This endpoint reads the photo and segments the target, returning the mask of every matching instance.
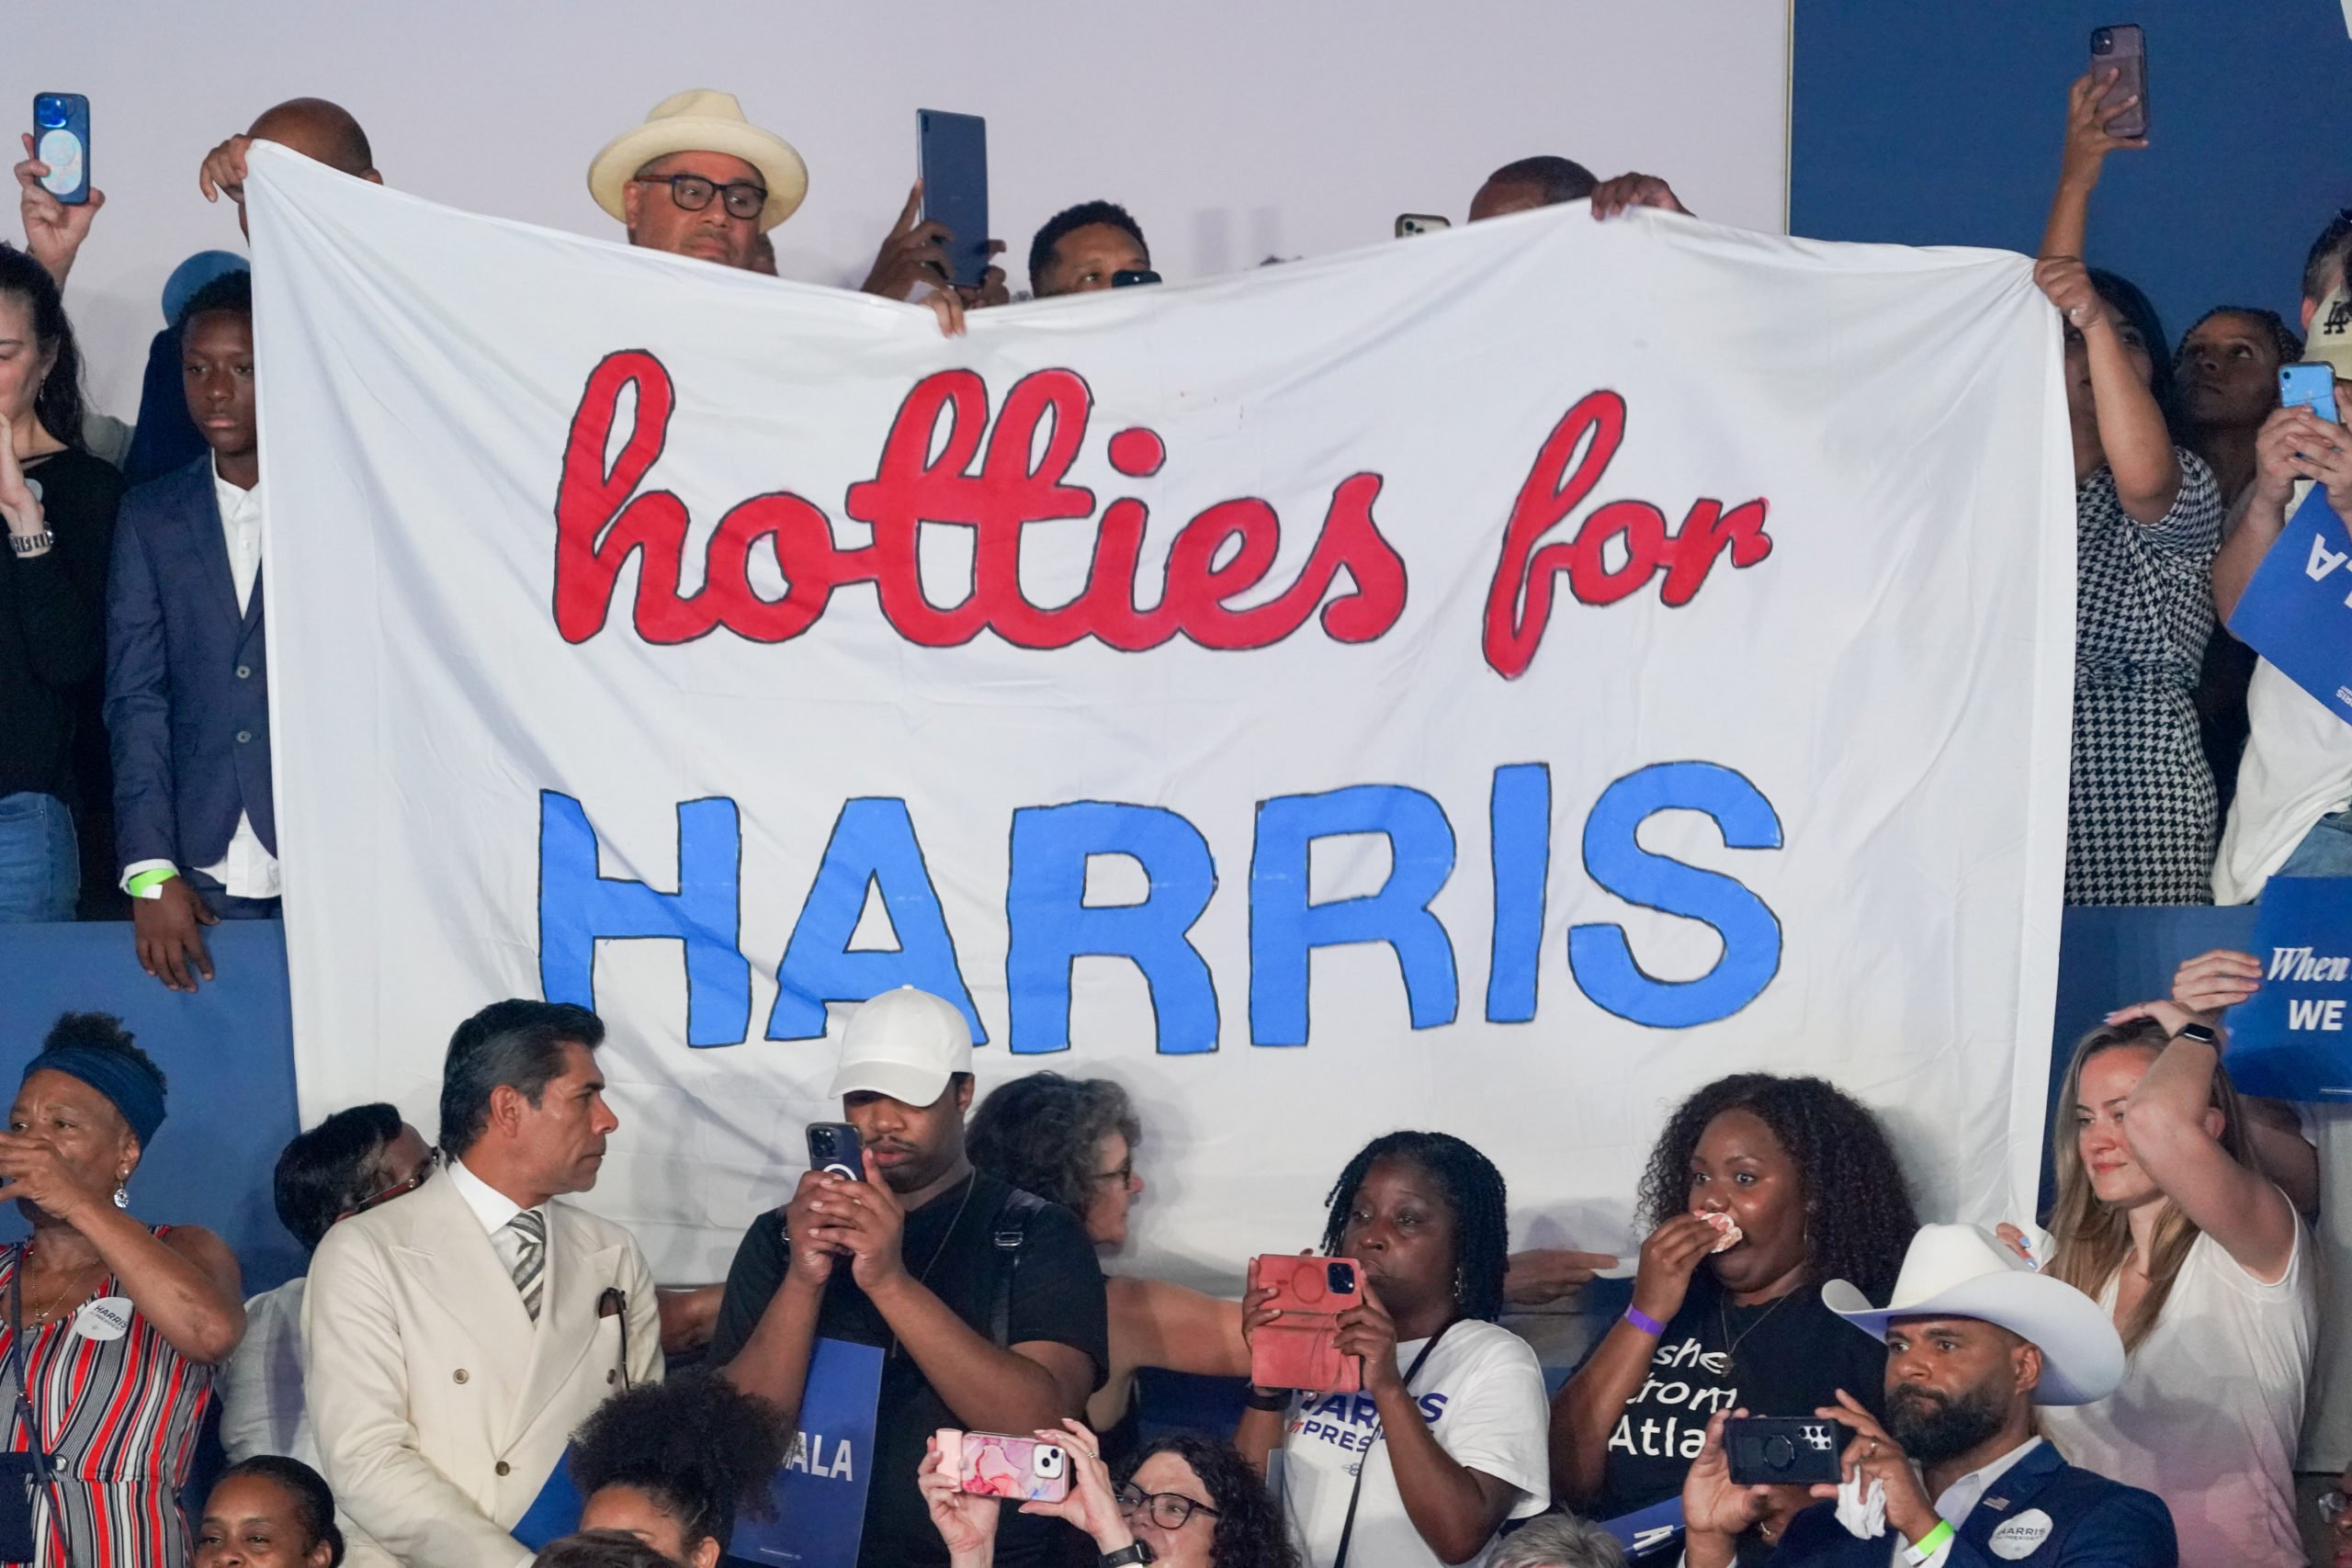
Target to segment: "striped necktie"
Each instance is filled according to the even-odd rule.
[[[528,1314],[535,1324],[539,1317],[545,1276],[546,1254],[546,1225],[544,1217],[537,1210],[525,1210],[516,1213],[506,1225],[516,1234],[522,1243],[510,1272]]]

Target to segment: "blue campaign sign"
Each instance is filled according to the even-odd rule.
[[[536,1552],[553,1540],[576,1532],[585,1503],[573,1482],[570,1468],[571,1450],[569,1444],[522,1519],[515,1525],[511,1532],[517,1540]]]
[[[797,1421],[798,1431],[792,1450],[774,1486],[770,1518],[740,1518],[727,1551],[729,1557],[794,1568],[855,1568],[870,1474],[884,1353],[882,1348],[820,1337],[815,1344]]]
[[[2230,1013],[2226,1063],[2236,1087],[2244,1093],[2307,1102],[2352,1102],[2352,878],[2273,876],[2265,886],[2256,917],[2252,950],[2265,964],[2262,988]]]
[[[2315,484],[2262,560],[2228,622],[2228,629],[2342,718],[2352,723],[2352,535],[2328,504],[2325,488]]]

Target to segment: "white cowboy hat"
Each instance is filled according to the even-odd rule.
[[[1996,1324],[2039,1347],[2044,1369],[2032,1398],[2037,1404],[2067,1405],[2094,1403],[2111,1394],[2125,1375],[2125,1352],[2114,1325],[2096,1302],[2069,1284],[2040,1273],[1981,1226],[1934,1224],[1921,1227],[1908,1247],[1892,1298],[1884,1309],[1874,1308],[1859,1288],[1840,1279],[1823,1285],[1822,1299],[1831,1311],[1883,1341],[1892,1318],[1960,1316]]]
[[[624,192],[639,169],[655,159],[681,152],[712,152],[738,157],[761,171],[769,195],[759,219],[760,231],[771,230],[790,216],[805,198],[808,183],[806,165],[797,152],[782,138],[749,123],[734,96],[708,89],[689,89],[656,104],[645,122],[615,138],[593,160],[588,175],[589,189],[599,206],[615,220],[626,220]]]

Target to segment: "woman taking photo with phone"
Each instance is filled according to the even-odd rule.
[[[1102,1564],[1152,1563],[1163,1568],[1298,1568],[1262,1480],[1227,1443],[1189,1434],[1171,1435],[1147,1445],[1115,1487],[1092,1432],[1080,1423],[1065,1420],[1062,1431],[1038,1430],[1034,1437],[1064,1450],[1070,1477],[1068,1494],[1059,1503],[1023,1503],[1022,1512],[1063,1519],[1090,1539]],[[917,1483],[949,1553],[950,1568],[991,1568],[1000,1498],[964,1491],[958,1483],[963,1432],[944,1428],[931,1437]]]
[[[2109,100],[2113,73],[2080,78],[2071,89],[2066,149],[2033,279],[2062,314],[2077,507],[2077,641],[2065,900],[2071,904],[2209,904],[2220,807],[2194,702],[2215,616],[2208,573],[2222,541],[2222,509],[2214,478],[2201,458],[2174,445],[2167,424],[2171,359],[2153,307],[2129,281],[2084,265],[2088,202],[2108,154],[2146,143],[2109,127],[2138,122],[2133,94]]]
[[[1565,1504],[1603,1520],[1640,1511],[1679,1495],[1711,1416],[1737,1401],[1759,1416],[1806,1416],[1845,1389],[1877,1413],[1883,1396],[1884,1347],[1851,1329],[1822,1303],[1818,1286],[1829,1278],[1851,1280],[1875,1297],[1891,1290],[1917,1222],[1886,1133],[1867,1109],[1823,1079],[1751,1074],[1727,1077],[1701,1089],[1674,1111],[1653,1151],[1641,1183],[1638,1211],[1654,1228],[1642,1247],[1631,1305],[1553,1402],[1550,1430],[1552,1487]],[[1812,1501],[1798,1486],[1757,1528],[1757,1546],[1769,1546],[1787,1519]]]
[[[1506,1520],[1541,1513],[1547,1506],[1544,1385],[1541,1367],[1527,1343],[1493,1322],[1503,1303],[1507,1227],[1506,1184],[1490,1160],[1466,1143],[1442,1133],[1396,1132],[1374,1140],[1351,1162],[1330,1192],[1323,1253],[1362,1265],[1362,1303],[1337,1314],[1336,1350],[1360,1361],[1363,1393],[1324,1394],[1252,1386],[1235,1446],[1261,1472],[1273,1450],[1281,1450],[1280,1491],[1293,1541],[1307,1568],[1389,1568],[1479,1562]],[[1279,1316],[1271,1288],[1254,1291],[1244,1300],[1244,1335],[1253,1339]]]
[[[2044,1431],[2075,1464],[2158,1494],[2173,1513],[2183,1562],[2284,1568],[2305,1562],[2296,1518],[2292,1472],[2316,1330],[2316,1281],[2308,1235],[2288,1196],[2257,1168],[2239,1100],[2221,1063],[2221,1034],[2211,1022],[2173,1001],[2157,1001],[2119,1010],[2076,1046],[2058,1103],[2068,1125],[2052,1130],[2057,1190],[2045,1270],[2092,1295],[2111,1314],[2129,1356],[2124,1383],[2110,1398],[2090,1405],[2044,1409]],[[2176,986],[2192,995],[2222,988],[2185,969]]]

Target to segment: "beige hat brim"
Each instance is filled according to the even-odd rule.
[[[701,151],[722,153],[741,159],[760,170],[770,195],[758,222],[763,232],[786,220],[805,199],[808,183],[807,166],[796,150],[780,137],[742,121],[716,118],[684,116],[650,121],[627,130],[605,146],[591,164],[587,185],[597,205],[616,220],[626,221],[625,192],[631,179],[649,163],[673,153]]]

